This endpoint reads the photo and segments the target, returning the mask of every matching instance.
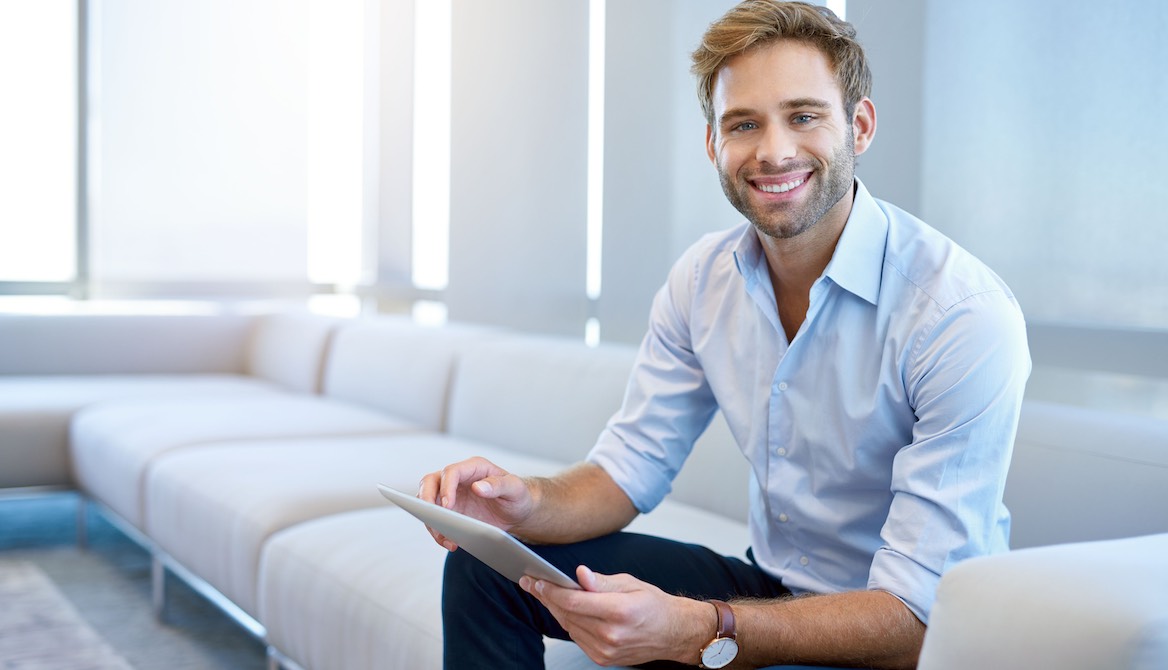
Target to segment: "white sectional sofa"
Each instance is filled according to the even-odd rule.
[[[424,328],[401,316],[339,319],[299,314],[187,316],[0,316],[0,492],[74,487],[156,556],[156,606],[161,606],[165,568],[194,583],[269,645],[271,665],[310,670],[441,667],[439,596],[444,553],[414,519],[386,503],[375,490],[379,481],[410,490],[424,473],[469,455],[483,455],[518,473],[550,473],[583,456],[620,402],[635,350],[623,345],[586,346],[580,342],[465,324]],[[944,578],[921,662],[921,668],[1047,667],[1082,668],[1168,667],[1168,608],[1147,592],[1168,591],[1168,422],[1026,401],[1006,495],[1016,522],[1013,545],[1024,550],[964,563]],[[714,420],[661,508],[636,520],[631,529],[704,543],[729,554],[745,554],[748,471],[721,419]],[[551,668],[592,667],[573,645],[552,642],[546,655]],[[1095,592],[1108,590],[1111,628],[1099,628]],[[1071,642],[1092,645],[1094,656],[1066,654]]]

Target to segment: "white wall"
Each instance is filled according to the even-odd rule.
[[[859,38],[866,52],[873,75],[872,99],[877,111],[877,131],[875,139],[867,152],[858,158],[857,174],[873,194],[919,216],[921,212],[921,192],[923,149],[922,123],[924,100],[924,31],[926,0],[849,0],[847,18],[856,26]]]
[[[446,298],[450,319],[501,324],[523,329],[581,336],[587,316],[585,289],[588,7],[585,0],[547,2],[543,0],[454,0],[453,31],[450,275]]]
[[[1168,137],[1160,117],[1168,104],[1168,4],[1158,0],[1132,0],[1104,4],[1082,0],[983,0],[974,4],[932,0],[927,4],[922,209],[926,219],[981,257],[1013,287],[1030,320],[1168,328],[1168,217],[1164,214],[1162,181],[1168,164]]]
[[[644,335],[651,300],[678,256],[702,234],[732,225],[742,218],[725,200],[704,148],[705,121],[699,108],[688,58],[706,27],[734,3],[727,0],[646,0],[635,2],[609,1],[607,13],[605,184],[603,272],[603,290],[597,310],[603,340],[637,342]]]

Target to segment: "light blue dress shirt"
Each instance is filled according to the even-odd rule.
[[[607,471],[642,513],[652,510],[666,495],[696,440],[719,408],[752,469],[749,530],[755,561],[794,592],[827,593],[867,588],[888,591],[902,600],[926,624],[940,575],[962,559],[1007,550],[1010,516],[1001,501],[1024,387],[1030,368],[1023,316],[1011,292],[999,277],[959,246],[908,213],[874,199],[858,180],[853,208],[830,263],[812,287],[806,320],[790,343],[782,329],[762,247],[751,224],[703,237],[683,255],[654,299],[648,332],[642,344],[622,409],[613,418],[587,458]]]

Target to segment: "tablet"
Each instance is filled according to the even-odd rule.
[[[425,501],[382,484],[377,487],[388,500],[447,537],[481,561],[516,583],[525,575],[548,581],[562,587],[576,589],[580,588],[576,582],[537,554],[506,531],[476,519]]]

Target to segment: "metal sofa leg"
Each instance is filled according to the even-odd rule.
[[[162,561],[157,555],[152,555],[151,560],[151,581],[152,607],[155,617],[159,622],[164,619],[166,593],[165,592],[166,570]]]
[[[79,550],[84,551],[88,550],[88,513],[89,503],[87,498],[83,495],[78,495],[76,513],[76,540]]]

